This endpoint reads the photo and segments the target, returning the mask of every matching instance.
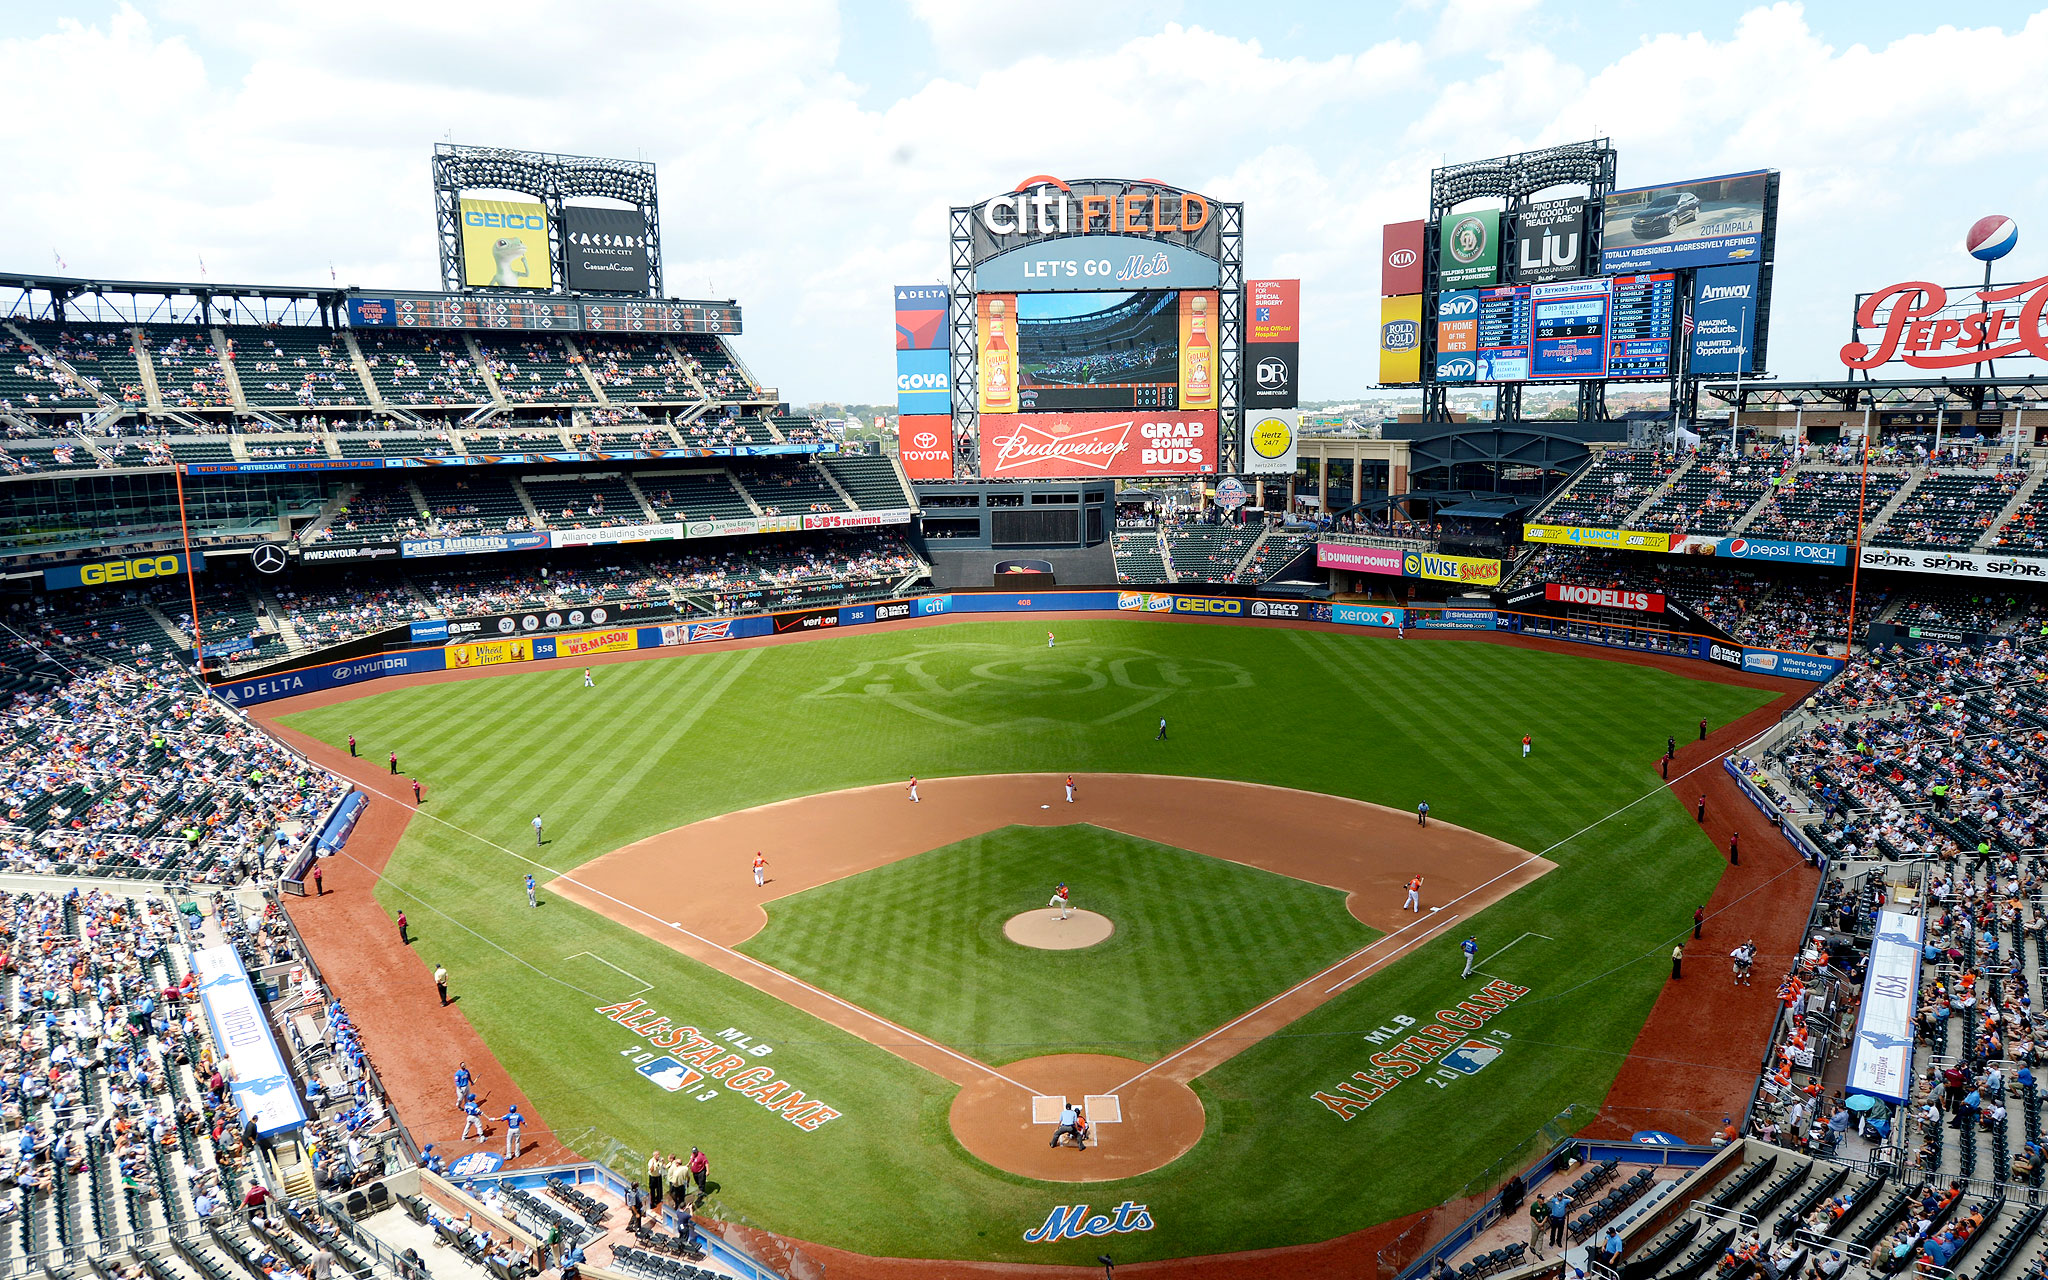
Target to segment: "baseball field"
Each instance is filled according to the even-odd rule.
[[[718,1214],[867,1255],[1057,1263],[1129,1262],[1326,1240],[1443,1200],[1572,1103],[1598,1104],[1669,972],[1668,954],[1726,861],[1657,780],[1664,741],[1756,710],[1771,694],[1577,654],[1333,632],[1197,625],[1135,618],[1061,621],[1051,650],[1041,621],[959,622],[601,665],[589,690],[573,668],[431,682],[288,713],[285,725],[381,762],[391,750],[427,790],[376,890],[386,913],[407,912],[419,965],[446,964],[461,1008],[564,1144],[633,1173],[651,1148],[709,1152]],[[1045,908],[1057,882],[1109,929],[1089,946],[1016,942],[1012,918]],[[1058,1101],[1091,1099],[1097,1145],[1050,1147]],[[1419,874],[1424,910],[1403,911],[1404,882]],[[1464,937],[1477,942],[1476,973],[1461,978]]]

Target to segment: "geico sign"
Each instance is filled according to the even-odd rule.
[[[1069,184],[1044,174],[1025,179],[1009,194],[992,198],[982,205],[980,216],[985,229],[995,235],[1031,235],[1157,232],[1193,233],[1206,226],[1210,218],[1209,201],[1190,192],[1176,195],[1127,188],[1120,193],[1073,195]]]
[[[1191,597],[1174,597],[1174,608],[1175,612],[1228,615],[1237,616],[1243,613],[1243,601],[1227,598]]]
[[[504,213],[476,210],[469,210],[464,212],[464,221],[467,226],[499,229],[532,230],[546,230],[545,214]]]
[[[1941,315],[1949,306],[1949,295],[1943,287],[1929,282],[1900,282],[1869,295],[1856,310],[1855,328],[1883,330],[1875,342],[1854,341],[1840,348],[1840,359],[1850,369],[1868,370],[1896,359],[1919,369],[1950,369],[1997,359],[2021,357],[2048,359],[2048,277],[1975,291],[1983,306],[1965,315]]]
[[[180,572],[180,564],[177,555],[163,555],[120,561],[110,561],[85,565],[80,568],[80,580],[83,585],[96,585],[174,576]]]

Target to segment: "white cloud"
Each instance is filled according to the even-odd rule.
[[[521,0],[493,5],[486,36],[467,10],[380,0],[338,8],[294,0],[255,7],[210,0],[169,0],[146,16],[125,7],[91,22],[33,16],[0,33],[14,101],[39,104],[33,123],[0,139],[10,198],[0,202],[0,236],[10,268],[41,270],[53,245],[78,273],[110,278],[191,278],[202,252],[215,280],[321,284],[333,260],[343,283],[424,288],[437,283],[427,159],[437,139],[652,158],[660,165],[669,291],[738,296],[747,309],[747,359],[793,397],[883,398],[891,378],[887,286],[943,274],[946,207],[1005,190],[1027,174],[1157,177],[1245,203],[1252,271],[1304,277],[1304,375],[1311,395],[1352,393],[1370,380],[1380,223],[1422,214],[1431,166],[1604,133],[1621,149],[1624,185],[1773,165],[1785,171],[1774,361],[1785,373],[1829,377],[1851,294],[1908,275],[1965,276],[1958,237],[1984,211],[2027,217],[2048,191],[2038,160],[2048,146],[2048,13],[2013,31],[1943,26],[1879,47],[1824,41],[1794,4],[1751,9],[1720,39],[1681,28],[1652,33],[1609,65],[1584,65],[1528,0],[1443,0],[1422,42],[1389,39],[1282,59],[1259,44],[1257,14],[1235,32],[1171,22],[1179,6],[911,0],[945,70],[894,101],[870,101],[841,62],[842,24],[875,20],[867,6],[838,9],[830,1],[608,6],[601,22],[576,9]]]

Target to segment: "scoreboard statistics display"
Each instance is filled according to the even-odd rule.
[[[741,330],[741,315],[738,306],[656,301],[583,302],[575,299],[477,294],[402,294],[377,297],[349,295],[346,308],[351,326],[362,327],[693,334],[738,334]]]
[[[1668,272],[1445,292],[1439,295],[1437,377],[1444,382],[1531,382],[1670,378],[1672,374],[1676,309],[1676,276]]]

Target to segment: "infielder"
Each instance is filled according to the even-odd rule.
[[[754,882],[757,887],[763,887],[765,883],[765,869],[768,863],[764,855],[758,851],[752,865]]]
[[[1076,793],[1076,787],[1074,779],[1072,775],[1068,775],[1065,782],[1065,794],[1066,802],[1070,804],[1074,802]]]
[[[919,802],[918,787],[918,780],[913,776],[908,783],[908,797],[910,801],[914,803]]]
[[[1053,895],[1048,904],[1049,908],[1058,908],[1061,912],[1059,919],[1063,921],[1068,918],[1069,910],[1069,887],[1063,882],[1056,886]]]
[[[591,667],[585,667],[583,674],[583,687],[588,688],[594,688],[594,682]]]
[[[1407,883],[1405,899],[1403,909],[1420,912],[1420,895],[1423,882],[1423,877],[1416,875]]]
[[[537,907],[536,883],[533,875],[529,874],[525,877],[524,885],[530,907]]]
[[[1464,967],[1460,978],[1469,978],[1473,971],[1476,960],[1477,945],[1475,936],[1468,936],[1461,945],[1464,957]]]

